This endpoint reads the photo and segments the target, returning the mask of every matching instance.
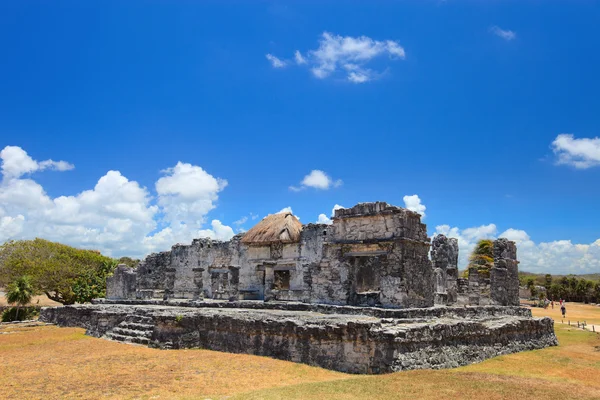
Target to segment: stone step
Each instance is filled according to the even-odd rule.
[[[119,333],[117,333],[110,332],[105,335],[105,337],[111,340],[127,343],[133,343],[138,344],[147,345],[150,343],[150,339],[143,337],[136,337],[118,334]]]
[[[130,322],[124,321],[119,324],[118,327],[128,329],[142,331],[153,331],[155,325],[151,324],[140,323],[134,322]]]
[[[115,327],[111,332],[120,335],[134,337],[140,337],[151,338],[152,334],[152,331],[144,331],[128,329],[120,327]]]
[[[125,320],[125,321],[131,323],[137,323],[152,324],[154,320],[150,317],[142,315],[132,314],[128,314]]]

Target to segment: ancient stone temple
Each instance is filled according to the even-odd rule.
[[[64,326],[83,326],[90,335],[161,348],[200,348],[263,355],[354,373],[382,373],[406,369],[451,367],[482,360],[497,355],[556,344],[552,320],[532,318],[529,310],[518,307],[518,264],[515,244],[503,238],[494,241],[494,264],[489,277],[479,276],[476,268],[470,271],[468,279],[458,278],[458,240],[439,235],[430,240],[419,214],[381,202],[359,204],[351,208],[335,210],[332,225],[316,224],[303,225],[291,212],[269,215],[248,231],[225,242],[198,238],[189,245],[176,244],[170,251],[150,255],[134,270],[121,265],[107,281],[107,298],[95,300],[92,304],[43,309],[41,319]]]
[[[290,213],[281,213],[267,216],[249,231],[226,242],[198,239],[190,245],[175,245],[170,251],[148,256],[134,273],[120,267],[108,281],[107,299],[173,299],[274,300],[310,303],[400,308],[455,304],[458,300],[458,242],[438,234],[431,243],[418,213],[381,202],[359,204],[352,208],[335,210],[332,225],[310,224],[303,226],[297,218]],[[519,305],[514,288],[518,288],[518,275],[508,273],[506,257],[514,256],[511,272],[516,266],[516,254],[498,252],[498,265],[493,284],[500,286],[485,304]]]

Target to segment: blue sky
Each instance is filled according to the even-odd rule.
[[[380,200],[404,207],[404,196],[416,195],[425,208],[429,233],[442,232],[461,238],[462,263],[477,238],[505,234],[519,243],[522,270],[557,272],[600,272],[600,95],[600,26],[600,3],[591,1],[446,1],[354,2],[116,2],[5,2],[0,5],[0,148],[4,148],[0,202],[1,240],[40,236],[111,253],[142,255],[203,234],[221,238],[250,227],[260,218],[290,206],[305,224],[330,215],[333,206]],[[330,180],[310,173],[322,170]],[[65,164],[40,163],[63,160]]]

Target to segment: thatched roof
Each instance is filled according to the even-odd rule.
[[[277,242],[288,243],[299,242],[300,238],[300,233],[302,229],[302,223],[292,214],[287,212],[269,215],[264,218],[256,225],[244,234],[240,242],[247,244],[268,244]]]

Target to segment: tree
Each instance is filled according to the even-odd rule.
[[[480,274],[484,276],[489,276],[490,270],[493,266],[494,262],[493,251],[493,241],[488,239],[481,239],[476,245],[469,258],[471,266],[476,266]]]
[[[122,257],[118,260],[118,264],[124,264],[131,268],[137,268],[138,264],[139,266],[140,260],[138,259],[133,259],[129,257]]]
[[[22,276],[28,275],[35,291],[44,293],[51,299],[64,304],[88,301],[95,295],[102,295],[105,291],[105,277],[114,271],[115,262],[110,258],[103,256],[97,251],[77,249],[66,245],[41,239],[29,240],[11,241],[0,246],[0,286],[10,283]]]
[[[29,278],[30,277],[24,276],[17,279],[12,283],[8,285],[6,294],[5,296],[8,303],[12,305],[16,303],[17,309],[16,314],[16,318],[18,321],[18,315],[20,307],[28,304],[31,300],[34,294],[34,290]]]
[[[552,275],[550,274],[546,274],[545,277],[545,281],[544,285],[547,290],[551,287],[553,280]]]

